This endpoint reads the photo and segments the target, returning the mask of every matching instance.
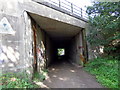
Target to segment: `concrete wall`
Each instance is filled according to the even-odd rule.
[[[46,54],[47,66],[49,65],[52,59],[52,54],[51,56],[52,52],[52,46],[50,38],[47,36],[46,37]]]
[[[0,39],[1,43],[0,48],[0,60],[1,64],[0,67],[2,67],[3,74],[5,72],[11,71],[16,72],[20,71],[29,73],[29,77],[32,77],[32,70],[33,72],[32,63],[33,59],[32,54],[32,48],[31,44],[32,42],[31,33],[32,35],[31,26],[31,22],[29,17],[25,11],[20,7],[17,0],[8,0],[10,1],[4,0],[5,1],[0,1],[0,22],[4,17],[8,19],[8,21],[15,32],[15,34],[2,34],[0,33],[1,38]]]
[[[50,65],[55,58],[54,55],[55,57],[55,49],[54,44],[51,38],[46,34],[46,55],[47,63],[47,67]]]
[[[14,68],[14,67],[19,65],[20,68],[21,65],[19,64],[23,61],[19,61],[20,58],[21,60],[23,56],[24,58],[25,48],[22,47],[24,47],[23,45],[24,41],[23,36],[22,34],[24,33],[23,29],[24,28],[19,26],[20,21],[19,17],[16,17],[5,14],[1,14],[0,16],[0,20],[4,17],[6,17],[10,23],[12,27],[15,32],[15,36],[13,33],[13,35],[9,34],[1,34],[1,39],[0,37],[1,41],[1,47],[3,55],[0,57],[3,57],[3,60],[2,67],[6,67],[2,69],[5,71],[9,69],[15,69]],[[10,64],[11,68],[8,66],[10,65],[5,65],[10,63],[8,62],[12,62]],[[20,53],[24,52],[23,54]],[[17,55],[15,58],[16,53]]]
[[[45,32],[41,29],[37,23],[33,24],[36,26],[36,35],[37,33],[36,41],[37,39],[36,45],[37,49],[36,47],[37,50],[36,54],[37,52],[37,71],[40,72],[42,72],[40,71],[46,67],[46,61],[45,50],[46,52],[45,41],[46,41],[45,38]]]
[[[30,77],[32,77],[33,69],[33,52],[33,32],[31,24],[31,19],[29,15],[28,15],[26,11],[33,13],[56,20],[72,25],[79,27],[86,27],[86,22],[83,21],[70,16],[63,13],[47,7],[36,3],[31,1],[32,0],[0,0],[0,22],[3,17],[7,18],[12,27],[15,32],[15,34],[0,34],[0,57],[0,67],[1,67],[3,72],[14,71],[14,72],[21,71],[26,72],[28,73]],[[37,47],[41,47],[39,48],[43,50],[41,50],[44,58],[40,59],[39,55],[37,55],[38,61],[38,71],[40,71],[41,63],[41,61],[39,61],[43,59],[43,61],[47,60],[47,65],[49,65],[51,61],[54,56],[52,53],[54,53],[52,41],[49,36],[40,29],[41,28],[37,26],[37,37],[38,35],[37,42]],[[74,51],[78,49],[77,48],[77,40],[78,39],[73,39],[73,43],[75,41],[76,43],[71,46],[73,49],[75,46],[75,50],[71,50],[72,52],[70,55],[73,53],[73,59],[76,58],[78,58],[74,55],[76,52]],[[44,68],[44,65],[43,66]]]
[[[24,31],[23,29],[24,33],[23,32],[24,37],[23,40],[24,38],[24,44],[23,48],[25,48],[25,49],[24,53],[25,51],[24,56],[24,64],[22,61],[21,63],[26,71],[28,73],[30,73],[28,74],[32,76],[31,73],[33,73],[33,65],[32,67],[33,63],[33,45],[32,47],[33,41],[33,33],[31,23],[31,19],[27,13],[25,11],[24,13],[25,27]],[[23,53],[22,51],[20,54]],[[22,60],[21,58],[20,60]]]
[[[22,7],[27,11],[31,13],[34,13],[41,16],[53,19],[54,20],[55,20],[66,23],[70,25],[72,25],[82,28],[80,27],[85,28],[87,23],[87,22],[84,21],[71,16],[56,10],[48,7],[44,5],[37,3],[33,1],[29,1],[31,0],[27,1],[28,2],[24,1],[24,3],[20,3],[21,8]],[[38,1],[39,3],[39,0]]]
[[[66,53],[69,53],[67,55],[70,62],[73,63],[82,65],[80,58],[80,54],[84,55],[83,54],[83,49],[80,47],[83,47],[82,34],[82,32],[81,32],[75,36],[71,41],[68,48],[66,48]]]
[[[36,47],[37,53],[36,51],[37,55],[37,71],[40,72],[44,69],[48,67],[52,61],[54,56],[53,57],[54,53],[54,47],[53,49],[54,46],[52,40],[46,32],[42,29],[40,27],[33,19],[31,19],[33,23],[31,24],[34,25],[36,28],[36,42],[37,40],[36,45],[37,49]]]

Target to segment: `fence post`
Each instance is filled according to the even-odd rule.
[[[81,18],[82,16],[82,7],[81,9]]]
[[[61,2],[62,1],[58,0],[59,2],[59,7],[61,7]]]
[[[73,4],[71,2],[71,11],[73,14]]]

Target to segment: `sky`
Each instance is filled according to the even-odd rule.
[[[68,1],[73,3],[78,6],[84,8],[86,6],[91,6],[92,4],[92,0],[68,0]]]
[[[70,4],[65,1],[68,1],[72,3],[77,6],[82,7],[80,8],[85,8],[85,6],[91,6],[92,5],[92,1],[94,0],[60,0],[61,1],[65,3],[66,3],[66,5],[70,6],[68,5]],[[59,0],[50,0],[50,1],[57,2],[57,4]],[[64,5],[65,5],[65,4],[61,4]],[[49,0],[48,0],[48,1],[49,1]]]
[[[79,14],[81,13],[80,10],[81,10],[80,8],[82,8],[83,12],[82,12],[82,15],[84,17],[85,16],[86,17],[86,9],[88,9],[86,8],[87,6],[92,6],[93,3],[92,3],[94,0],[60,0],[61,2],[60,5],[63,8],[68,10],[71,10],[71,3],[75,4],[73,5],[73,11],[74,13]],[[55,3],[51,3],[56,5],[55,3],[57,3],[58,6],[59,6],[59,2],[58,2],[59,0],[50,0],[50,1],[55,2]],[[71,2],[71,3],[68,3],[68,2]],[[68,1],[67,3],[66,1]],[[74,5],[76,5],[76,6],[74,6]],[[78,6],[78,7],[75,7]],[[80,7],[80,8],[77,8]],[[48,0],[49,1],[49,0]]]

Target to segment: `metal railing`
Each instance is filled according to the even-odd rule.
[[[86,12],[86,11],[81,8],[66,0],[31,0],[37,2],[38,3],[46,5],[55,8],[53,9],[57,9],[63,12],[76,17],[77,18],[88,20],[88,16]]]

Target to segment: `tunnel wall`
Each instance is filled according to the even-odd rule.
[[[81,64],[80,54],[83,54],[83,51],[81,47],[83,46],[82,39],[82,34],[80,31],[80,33],[73,37],[70,43],[68,48],[66,48],[66,51],[68,58],[69,61],[74,64],[80,64],[81,66],[82,62]]]
[[[37,23],[35,23],[36,29],[36,42],[37,40],[36,45],[36,50],[38,51],[34,52],[37,54],[37,71],[40,72],[42,72],[40,71],[46,67],[46,63],[45,52],[46,48],[45,47],[45,32],[39,27]]]
[[[50,37],[45,31],[46,30],[41,29],[39,25],[31,18],[33,22],[33,26],[34,25],[36,29],[35,28],[36,32],[36,41],[37,39],[36,45],[37,53],[36,51],[37,57],[37,71],[40,72],[42,71],[40,70],[47,68],[50,64],[52,61],[54,57],[53,54],[54,56],[54,45],[51,38]]]
[[[54,44],[51,38],[47,35],[46,36],[46,55],[47,63],[47,67],[50,65],[55,58],[55,49]]]

